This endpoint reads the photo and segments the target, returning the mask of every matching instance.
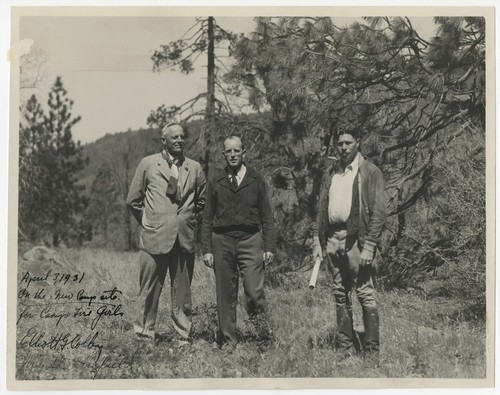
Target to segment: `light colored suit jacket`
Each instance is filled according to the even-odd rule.
[[[196,219],[195,215],[204,209],[206,198],[206,179],[200,164],[186,157],[179,167],[179,182],[180,200],[167,196],[167,189],[172,173],[164,153],[158,153],[142,159],[138,166],[127,197],[127,206],[137,220],[141,224],[140,243],[139,248],[151,254],[164,254],[170,252],[178,236],[181,250],[187,253],[194,253]]]

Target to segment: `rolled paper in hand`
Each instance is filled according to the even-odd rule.
[[[319,257],[317,257],[315,261],[309,284],[309,289],[314,289],[316,284],[319,272],[319,270],[321,263],[321,258]]]

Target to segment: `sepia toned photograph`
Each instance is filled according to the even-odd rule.
[[[495,133],[493,8],[425,8],[365,10],[359,8],[258,8],[103,7],[13,7],[12,13],[9,175],[8,360],[8,389],[75,389],[76,379],[80,389],[351,388],[492,387],[494,383],[494,187]]]

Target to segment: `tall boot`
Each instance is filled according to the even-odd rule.
[[[337,348],[344,353],[353,353],[353,327],[352,312],[347,304],[336,304],[337,328],[338,335],[337,338]]]
[[[364,351],[365,367],[379,367],[379,320],[378,309],[375,307],[363,307],[363,319],[365,332],[364,343]]]

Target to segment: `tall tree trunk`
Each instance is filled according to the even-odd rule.
[[[402,212],[398,213],[397,218],[397,226],[396,233],[392,240],[391,241],[391,246],[397,246],[402,236],[406,226],[406,212]],[[398,204],[397,208],[399,212],[399,210],[404,201],[404,197],[403,188],[398,189]]]
[[[210,16],[208,19],[208,51],[207,74],[207,96],[205,118],[205,146],[204,159],[205,171],[208,171],[210,160],[210,147],[213,135],[215,132],[215,70],[214,27],[214,18]]]
[[[106,218],[103,223],[103,234],[104,242],[107,247],[108,244],[108,225],[107,223],[108,219]]]
[[[128,192],[129,180],[130,155],[131,149],[130,142],[130,138],[127,138],[127,152],[124,156],[124,171],[123,194],[123,198],[126,203],[127,196]],[[132,230],[131,215],[125,203],[125,223],[127,243],[127,249],[130,251],[133,247],[133,239]]]

